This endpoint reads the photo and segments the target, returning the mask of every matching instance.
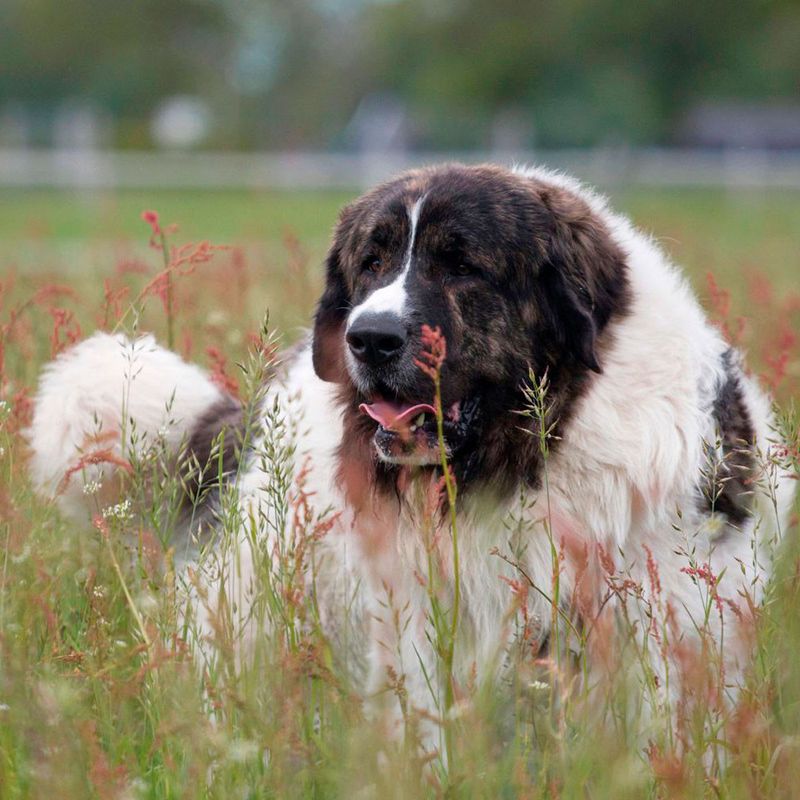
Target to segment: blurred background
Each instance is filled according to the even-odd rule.
[[[606,178],[627,167],[634,181],[648,178],[631,150],[665,148],[646,162],[652,172],[681,167],[671,182],[714,182],[737,165],[712,156],[755,151],[760,158],[742,159],[740,181],[800,182],[800,170],[769,169],[800,146],[800,4],[795,0],[657,0],[645,3],[575,0],[550,3],[515,0],[27,0],[1,0],[0,11],[0,145],[5,149],[1,176],[5,183],[143,184],[156,182],[201,185],[362,185],[362,175],[352,173],[354,155],[402,163],[417,154],[501,154],[507,157],[569,149],[578,165],[587,163],[586,150],[603,151]],[[21,159],[20,152],[44,149],[83,153],[269,153],[283,157],[261,162],[218,158],[193,175],[173,159],[74,160],[80,168]],[[674,159],[677,149],[705,153],[707,159]],[[371,163],[368,180],[382,167]],[[165,175],[156,165],[172,166]]]
[[[319,266],[339,207],[363,188],[405,167],[449,159],[537,162],[568,170],[611,194],[612,203],[656,235],[707,298],[710,272],[748,315],[759,316],[751,287],[759,284],[783,298],[796,291],[800,270],[800,8],[799,0],[560,0],[197,0],[0,0],[0,275],[85,282],[86,292],[100,293],[100,276],[154,268],[140,211],[155,208],[164,223],[179,223],[173,242],[205,239],[237,246],[256,286],[237,322],[253,327],[265,303],[272,303],[278,323],[291,327],[307,320],[319,282]],[[225,259],[207,268],[226,272],[231,266]]]

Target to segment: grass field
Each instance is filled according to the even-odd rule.
[[[175,576],[165,555],[169,532],[162,513],[175,490],[174,476],[160,475],[157,492],[145,491],[137,475],[128,488],[136,511],[103,527],[65,524],[50,505],[33,497],[25,472],[24,429],[38,372],[52,355],[98,327],[154,331],[163,342],[168,336],[163,286],[155,280],[164,266],[140,212],[156,208],[163,223],[179,225],[168,239],[176,246],[206,240],[226,248],[211,252],[187,246],[185,265],[172,273],[172,330],[175,348],[247,396],[249,380],[236,365],[245,360],[267,307],[271,326],[291,341],[307,321],[321,283],[320,263],[344,193],[278,194],[176,192],[88,194],[0,191],[0,704],[0,800],[8,798],[518,797],[620,798],[667,797],[794,798],[800,789],[800,547],[791,533],[775,582],[754,626],[754,658],[745,690],[733,706],[720,710],[709,693],[708,708],[679,735],[654,734],[643,742],[627,712],[639,688],[611,675],[601,691],[584,688],[572,699],[567,681],[551,685],[532,666],[527,685],[513,693],[476,691],[471,707],[452,722],[458,757],[449,767],[419,765],[410,745],[384,743],[375,724],[366,719],[348,675],[336,670],[318,630],[279,626],[244,669],[234,669],[223,646],[217,668],[200,675],[175,617]],[[749,354],[749,362],[788,410],[800,386],[800,193],[619,190],[611,202],[656,236],[688,273],[712,315]],[[302,618],[307,598],[272,610],[281,617]],[[789,451],[796,461],[800,439],[795,418],[788,415],[794,438]]]
[[[340,206],[355,194],[340,192],[305,193],[142,191],[73,194],[47,191],[12,191],[0,189],[0,252],[5,263],[17,261],[40,269],[49,262],[61,270],[107,269],[109,264],[87,263],[66,256],[81,250],[91,253],[98,243],[141,242],[143,230],[139,215],[144,208],[157,208],[163,219],[179,223],[183,238],[237,243],[254,242],[268,248],[278,246],[287,230],[292,231],[316,260],[321,255]],[[759,190],[671,190],[617,189],[609,193],[613,205],[661,240],[677,261],[695,275],[710,270],[735,283],[744,271],[764,270],[781,290],[794,288],[798,281],[797,232],[800,221],[800,193]],[[36,261],[44,255],[45,264]]]

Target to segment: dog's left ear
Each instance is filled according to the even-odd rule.
[[[548,231],[544,244],[544,260],[538,276],[548,298],[546,304],[557,339],[583,365],[598,373],[602,372],[598,349],[598,337],[614,313],[621,312],[627,304],[628,280],[624,253],[612,239],[604,223],[582,199],[565,190],[548,188],[539,195],[549,212]]]
[[[342,254],[349,233],[352,214],[351,206],[342,211],[326,261],[326,285],[316,310],[313,334],[312,354],[314,370],[322,380],[332,382],[341,382],[345,381],[344,340],[344,327],[349,307],[349,296],[342,267]]]
[[[541,283],[548,297],[546,312],[559,344],[567,349],[581,364],[598,373],[602,372],[597,350],[598,328],[594,318],[591,300],[574,288],[571,282],[557,266],[549,261],[541,270]]]

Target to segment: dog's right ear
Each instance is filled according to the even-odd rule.
[[[322,380],[332,382],[343,382],[346,378],[346,367],[344,359],[344,327],[350,303],[342,265],[342,254],[350,229],[353,210],[349,207],[342,212],[326,262],[326,286],[317,307],[313,332],[312,354],[314,370]]]

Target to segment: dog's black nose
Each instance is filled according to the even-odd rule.
[[[400,318],[393,314],[366,314],[358,317],[350,326],[346,335],[346,340],[352,354],[360,361],[369,366],[378,366],[387,362],[400,354],[405,346],[408,337],[404,326]]]

